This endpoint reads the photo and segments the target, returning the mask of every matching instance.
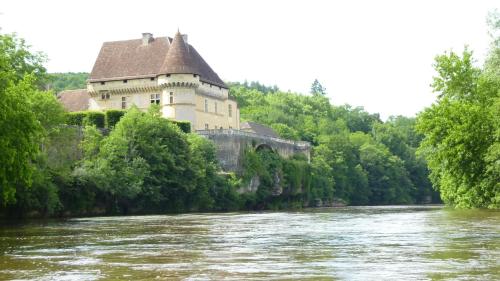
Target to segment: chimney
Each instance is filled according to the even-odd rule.
[[[151,42],[153,41],[153,34],[151,33],[142,33],[142,45],[146,46]]]
[[[183,40],[187,45],[188,43],[188,35],[186,34],[182,34]]]

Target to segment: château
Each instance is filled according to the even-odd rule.
[[[156,38],[150,33],[143,33],[142,38],[122,41],[104,42],[98,55],[88,80],[86,89],[60,92],[59,99],[69,111],[93,110],[102,111],[113,109],[126,109],[134,105],[142,110],[146,110],[153,104],[160,105],[162,117],[183,121],[189,121],[193,130],[224,129],[240,130],[240,118],[239,109],[236,101],[230,98],[228,86],[224,83],[193,46],[189,44],[187,35],[177,32],[173,38],[167,37],[160,37]]]

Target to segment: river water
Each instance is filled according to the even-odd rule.
[[[0,224],[0,280],[268,280],[500,280],[500,212],[481,210],[452,210],[439,207],[399,206],[395,207],[352,207],[329,209],[316,209],[297,212],[231,213],[108,217],[73,219],[61,221],[31,222],[15,225]]]

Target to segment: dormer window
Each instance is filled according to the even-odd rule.
[[[197,75],[198,74],[193,74],[193,78],[194,76],[196,79]]]
[[[166,74],[166,77],[170,77],[170,74]]]
[[[123,80],[123,83],[127,83],[129,81],[127,80]]]
[[[150,80],[153,81],[156,79],[153,77],[151,77]]]
[[[99,83],[102,85],[105,85],[105,82],[103,81]]]

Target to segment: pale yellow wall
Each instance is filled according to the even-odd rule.
[[[193,124],[197,123],[196,122],[195,105],[195,89],[186,87],[168,87],[163,90],[162,101],[162,109],[163,117],[169,118],[181,121],[189,121]],[[173,93],[173,104],[170,104],[170,93]]]
[[[109,99],[102,100],[100,94],[96,97],[91,100],[90,104],[95,106],[89,109],[93,110],[122,109],[122,97],[126,97],[126,108],[130,108],[132,105],[136,105],[139,109],[143,110],[147,110],[150,106],[150,94],[153,94],[148,92],[149,93],[139,93],[117,94],[111,94]]]
[[[96,96],[90,99],[90,110],[121,109],[122,97],[127,97],[127,108],[129,108],[134,104],[142,110],[147,110],[151,103],[150,94],[161,93],[161,111],[163,117],[183,121],[187,121],[191,122],[193,130],[205,130],[205,124],[208,124],[209,129],[222,128],[226,129],[230,128],[239,129],[239,109],[236,102],[228,99],[228,90],[224,88],[208,84],[200,81],[199,76],[193,76],[193,74],[173,74],[169,76],[161,75],[152,81],[150,78],[138,79],[128,79],[126,84],[123,80],[115,81],[106,81],[104,85],[98,83],[89,83],[87,87],[90,92],[97,92]],[[130,93],[111,93],[110,99],[102,100],[99,91],[104,90],[121,90],[133,88],[155,87],[162,86],[164,90],[152,91],[146,91]],[[232,117],[228,117],[228,105],[232,104]],[[170,92],[173,92],[174,96],[173,104],[170,104]],[[208,100],[208,112],[205,112],[205,100]],[[184,82],[184,86],[177,86],[177,82]],[[215,103],[217,103],[217,112],[215,112]]]

